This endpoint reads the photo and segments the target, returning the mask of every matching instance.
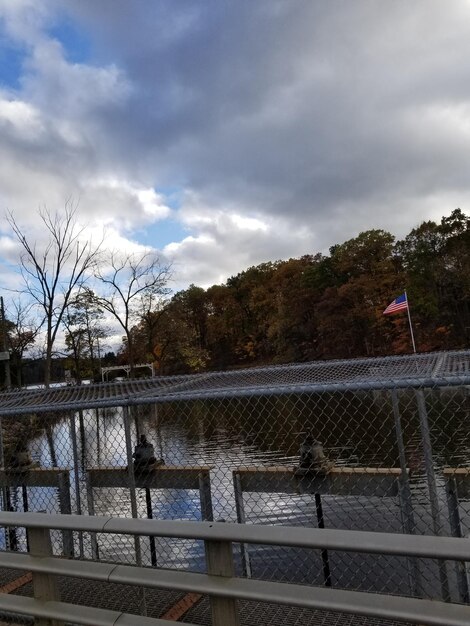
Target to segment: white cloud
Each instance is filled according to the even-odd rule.
[[[17,100],[0,99],[0,124],[6,132],[10,131],[15,136],[21,140],[33,141],[44,132],[44,127],[41,121],[41,117],[38,111],[28,103]]]
[[[54,0],[0,0],[0,17],[6,34],[24,53],[19,86],[0,93],[0,203],[26,221],[33,232],[37,225],[36,207],[60,208],[68,197],[79,202],[81,219],[96,231],[107,225],[106,245],[128,250],[141,248],[139,231],[175,219],[183,232],[162,247],[162,255],[173,260],[177,284],[218,282],[254,263],[324,250],[366,228],[386,228],[400,236],[421,220],[439,216],[458,206],[467,211],[470,204],[470,65],[469,3],[461,0],[445,5],[437,0],[387,3],[300,0],[294,3],[283,0],[214,4],[155,0],[130,3],[125,0],[83,0],[65,5]],[[89,59],[71,63],[66,39],[59,41],[60,20],[66,18],[89,39]],[[171,207],[164,190],[177,190],[179,206]],[[13,254],[0,243],[5,256]]]

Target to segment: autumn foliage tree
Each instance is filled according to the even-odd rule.
[[[146,345],[146,354],[150,354],[151,345],[157,346],[160,373],[184,372],[331,358],[349,358],[411,352],[411,345],[406,313],[385,317],[382,312],[391,301],[407,289],[413,318],[418,351],[468,347],[470,340],[470,219],[459,208],[439,222],[425,221],[397,243],[392,234],[380,229],[366,231],[349,240],[331,247],[328,254],[316,254],[253,266],[228,279],[225,283],[204,289],[193,285],[175,295],[138,322],[133,329],[133,341],[136,352]]]

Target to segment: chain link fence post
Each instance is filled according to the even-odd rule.
[[[424,456],[427,482],[429,494],[433,531],[436,536],[442,535],[442,525],[438,493],[434,468],[434,462],[429,423],[423,389],[416,389],[415,392],[417,400],[423,451]],[[439,559],[438,564],[440,581],[443,601],[450,602],[450,593],[446,562]]]

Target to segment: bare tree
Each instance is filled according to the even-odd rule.
[[[105,294],[98,298],[99,305],[114,317],[124,332],[127,345],[129,364],[132,376],[135,365],[132,326],[155,308],[159,300],[169,292],[166,286],[170,277],[170,267],[166,265],[161,265],[158,257],[151,253],[121,255],[113,251],[105,263],[101,263],[96,275],[104,287]]]
[[[16,372],[16,386],[22,386],[22,363],[25,352],[30,349],[34,343],[42,325],[43,321],[34,316],[32,303],[26,304],[19,298],[11,302],[8,308],[8,313],[11,323],[11,327],[8,334],[11,353],[11,360]]]
[[[46,208],[38,211],[48,237],[45,247],[40,249],[36,243],[27,239],[11,212],[7,214],[7,219],[15,235],[22,247],[20,265],[26,291],[43,311],[46,330],[46,357],[44,382],[47,387],[50,383],[53,347],[71,296],[83,285],[95,262],[100,245],[93,245],[84,232],[85,228],[78,225],[76,214],[77,207],[68,201],[63,211],[52,213]]]

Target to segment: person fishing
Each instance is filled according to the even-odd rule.
[[[134,470],[140,470],[151,469],[157,461],[155,454],[154,446],[147,440],[146,435],[142,434],[139,438],[139,441],[135,448],[133,455],[134,461]]]

